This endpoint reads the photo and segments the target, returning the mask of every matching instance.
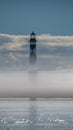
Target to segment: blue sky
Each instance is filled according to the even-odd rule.
[[[34,31],[38,34],[47,34],[49,33],[53,35],[73,35],[73,0],[0,0],[0,33],[15,34],[20,34],[20,35],[24,34],[28,34],[32,31]]]

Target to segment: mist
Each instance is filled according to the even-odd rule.
[[[1,72],[0,75],[0,98],[73,98],[73,73],[71,72],[67,72],[45,71],[35,71],[33,72],[29,71],[15,72],[11,71],[13,72]]]

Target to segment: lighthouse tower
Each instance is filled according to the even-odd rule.
[[[36,51],[36,36],[34,32],[33,31],[30,35],[30,51],[32,52]]]
[[[30,44],[30,53],[29,57],[30,69],[31,72],[35,72],[37,67],[36,68],[37,60],[37,56],[36,52],[37,54],[36,49],[36,36],[34,32],[33,31],[30,35],[30,42],[29,40]]]

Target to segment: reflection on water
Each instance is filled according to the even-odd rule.
[[[33,100],[31,100],[30,110],[30,114],[29,118],[31,122],[29,125],[30,129],[31,130],[37,130],[36,124],[37,125],[36,123],[37,113],[36,100],[31,101]]]
[[[43,99],[32,100],[28,99],[27,100],[21,99],[17,99],[19,100],[9,100],[1,101],[0,99],[0,130],[45,130],[51,129],[49,130],[73,130],[73,99],[69,100],[55,99],[51,99],[47,100]]]

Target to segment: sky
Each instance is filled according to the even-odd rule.
[[[42,34],[60,35],[73,35],[73,28],[72,30],[73,24],[73,0],[0,0],[0,33],[11,34],[20,34],[18,35],[26,34],[30,34],[30,32],[35,31],[37,35]]]

